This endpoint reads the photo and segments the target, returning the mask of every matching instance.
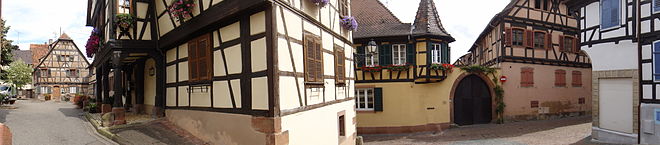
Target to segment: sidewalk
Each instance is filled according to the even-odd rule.
[[[86,116],[97,129],[100,133],[122,145],[193,145],[205,145],[206,143],[196,138],[189,133],[175,126],[169,122],[163,119],[160,119],[123,125],[119,125],[110,127],[104,127],[100,126],[100,119],[99,115],[93,115],[87,114]]]

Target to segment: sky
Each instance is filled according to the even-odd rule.
[[[86,14],[87,0],[3,0],[2,16],[7,21],[7,25],[11,27],[8,35],[8,39],[13,40],[15,45],[19,45],[20,50],[29,50],[29,44],[42,44],[50,39],[54,39],[58,38],[60,31],[64,32],[72,38],[84,54],[84,46],[92,28],[85,26]],[[510,0],[434,0],[441,20],[445,29],[457,40],[449,45],[452,49],[451,55],[452,62],[468,52],[467,51],[493,16],[499,12],[507,5]],[[420,0],[380,0],[401,20],[405,23],[411,23],[414,19],[417,9]]]

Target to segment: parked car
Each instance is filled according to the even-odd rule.
[[[17,93],[15,87],[14,87],[10,85],[0,84],[0,96],[3,96],[2,101],[3,104],[13,104],[16,102],[17,98]]]

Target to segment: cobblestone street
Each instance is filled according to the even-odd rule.
[[[577,144],[596,144],[590,142],[591,126],[591,117],[578,117],[574,118],[568,118],[552,120],[533,121],[502,124],[488,124],[467,126],[458,128],[454,128],[438,133],[429,133],[408,135],[374,136],[364,136],[366,145],[378,145],[389,144],[404,145],[435,144],[470,145],[474,144],[477,145],[523,145],[527,144],[532,145],[554,145]]]
[[[47,102],[28,100],[19,100],[12,106],[19,107],[16,109],[4,109],[0,110],[0,121],[9,127],[13,135],[13,144],[16,145],[103,145],[114,144],[114,142],[107,140],[99,135],[93,128],[82,116],[82,110],[73,108],[76,107],[70,103],[49,101]]]

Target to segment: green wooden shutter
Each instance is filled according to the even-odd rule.
[[[392,64],[392,45],[388,44],[385,44],[381,46],[381,49],[379,49],[379,65],[383,66],[387,66]]]
[[[365,47],[363,46],[361,46],[357,47],[357,56],[360,56],[358,57],[353,57],[359,60],[355,60],[356,63],[357,61],[357,67],[361,67],[365,66],[365,61],[366,61],[365,57],[366,57],[365,51]]]
[[[406,62],[412,65],[415,65],[415,60],[414,58],[416,54],[416,51],[413,44],[407,44],[406,49],[407,47],[406,52]]]
[[[447,43],[442,43],[441,45],[442,49],[441,47],[442,59],[442,63],[449,64],[450,62],[450,48],[449,48]]]
[[[383,111],[383,97],[382,88],[374,88],[374,111],[381,112]]]
[[[432,62],[431,56],[432,58],[431,53],[433,47],[433,43],[431,42],[427,42],[426,49],[426,65],[430,65],[432,64],[431,60]]]

